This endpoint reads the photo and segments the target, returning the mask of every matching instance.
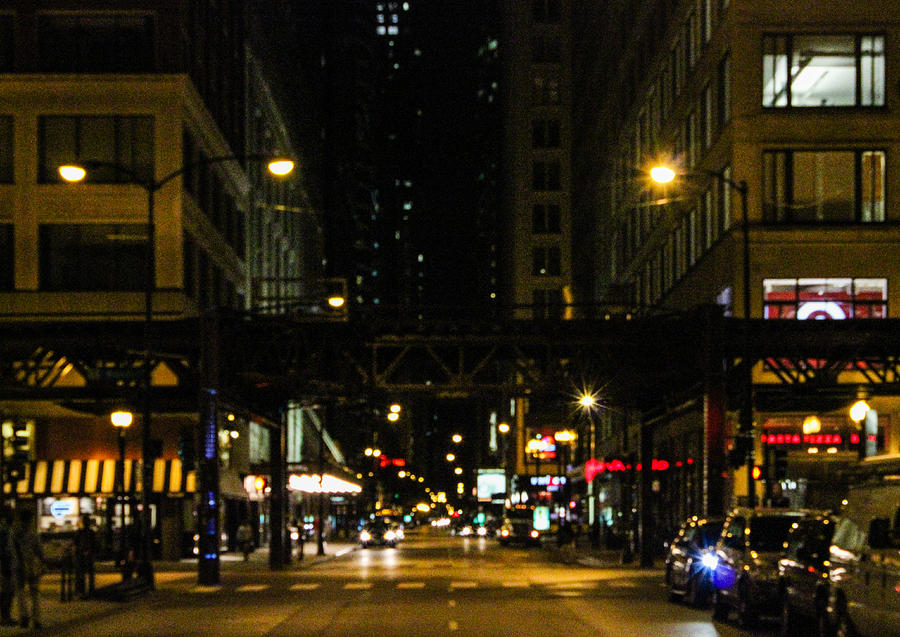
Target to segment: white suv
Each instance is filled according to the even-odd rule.
[[[842,637],[856,635],[863,637],[900,637],[900,455],[870,457],[860,463],[859,480],[850,489],[832,539],[829,575],[831,582],[827,613],[828,620],[836,635]]]

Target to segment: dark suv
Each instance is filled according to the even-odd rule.
[[[755,624],[762,609],[775,608],[778,601],[778,561],[783,552],[784,545],[793,524],[801,520],[807,514],[803,511],[780,509],[759,509],[737,508],[728,515],[716,551],[718,562],[714,576],[714,619],[726,620],[731,609],[737,610],[738,622],[743,626]]]
[[[708,602],[712,591],[712,575],[716,565],[715,548],[723,526],[723,518],[701,518],[694,516],[684,522],[670,545],[666,559],[665,582],[669,590],[670,597],[673,601],[680,598],[692,606],[701,606]]]
[[[828,625],[826,613],[829,589],[828,572],[831,540],[836,526],[836,517],[824,512],[801,519],[794,523],[788,535],[783,556],[778,562],[779,584],[779,593],[781,604],[780,635],[787,636],[811,632],[803,628],[813,627],[816,635],[828,637]]]

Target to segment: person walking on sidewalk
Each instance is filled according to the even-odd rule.
[[[13,516],[11,508],[4,506],[0,509],[0,626],[14,626],[16,621],[12,620],[11,611],[16,588],[15,578],[17,569],[16,554],[13,540],[11,524]]]
[[[34,520],[34,512],[30,509],[22,509],[13,528],[13,537],[18,564],[18,570],[16,579],[18,599],[19,623],[21,627],[27,628],[32,620],[34,629],[41,628],[41,620],[39,590],[40,578],[44,571],[44,556],[39,537],[35,529]]]
[[[237,540],[239,548],[242,552],[244,557],[244,561],[249,560],[249,554],[253,551],[252,532],[252,528],[246,520],[240,524],[237,530]]]
[[[75,566],[75,592],[82,599],[87,599],[93,595],[95,586],[95,566],[96,534],[92,526],[90,515],[84,514],[81,519],[81,526],[74,536]]]

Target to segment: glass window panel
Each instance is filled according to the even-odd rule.
[[[145,288],[147,226],[139,224],[47,224],[39,227],[39,273],[41,290],[58,291],[136,291]]]
[[[837,36],[833,35],[811,36],[798,36],[793,37],[793,47],[791,59],[791,84],[790,89],[792,106],[851,106],[856,104],[856,52],[854,36]]]
[[[792,173],[793,179],[791,199],[794,221],[853,221],[855,217],[855,173],[853,152],[797,152],[793,154]]]
[[[0,224],[0,289],[8,291],[14,289],[14,228],[13,224]]]
[[[763,71],[763,106],[787,106],[788,67],[787,40],[785,36],[767,36],[764,40]]]
[[[116,154],[116,132],[115,119],[111,117],[86,117],[80,119],[79,143],[78,154],[80,159],[87,160],[93,160],[110,164],[119,163]],[[91,180],[106,182],[115,181],[115,170],[110,166],[99,166],[91,171]]]
[[[60,165],[73,162],[78,159],[77,148],[76,117],[46,117],[39,120],[40,151],[41,155],[40,176],[42,182],[60,181],[57,170]]]
[[[885,222],[885,187],[884,182],[885,160],[885,153],[881,151],[869,151],[861,153],[861,220],[865,222]]]
[[[860,93],[861,105],[868,106],[884,106],[885,81],[884,40],[883,36],[866,36],[861,38],[860,45],[861,56],[860,61]]]

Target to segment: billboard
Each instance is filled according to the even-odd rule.
[[[501,502],[505,496],[506,488],[506,477],[504,469],[477,469],[477,497],[480,502],[488,502],[494,500],[495,494]]]

